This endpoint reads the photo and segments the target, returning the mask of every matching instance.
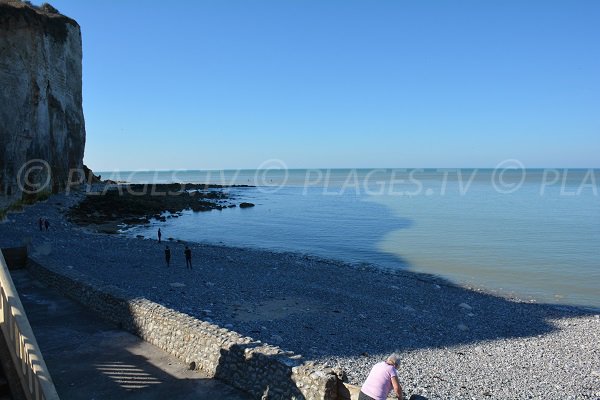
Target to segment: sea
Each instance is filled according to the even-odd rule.
[[[235,203],[252,202],[255,208],[230,208],[205,212],[184,211],[182,216],[133,228],[123,234],[155,237],[159,226],[164,237],[196,242],[304,253],[355,264],[433,275],[459,285],[480,288],[493,293],[544,303],[600,308],[600,169],[527,169],[514,165],[490,169],[288,169],[276,164],[260,170],[113,171],[101,173],[103,179],[136,183],[161,183],[182,182],[248,186],[224,189]]]

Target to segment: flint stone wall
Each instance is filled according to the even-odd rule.
[[[249,393],[258,400],[268,392],[267,399],[337,399],[339,378],[332,369],[306,362],[301,356],[241,335],[235,332],[173,310],[143,298],[133,298],[115,286],[103,285],[86,278],[86,284],[79,279],[63,275],[30,261],[26,267],[35,278],[55,288],[119,326],[180,359],[194,368]]]

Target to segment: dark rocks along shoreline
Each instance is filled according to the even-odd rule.
[[[69,210],[67,215],[71,222],[84,226],[95,226],[98,231],[105,233],[117,233],[120,227],[150,223],[151,219],[164,221],[168,218],[179,217],[183,210],[202,211],[220,210],[238,206],[230,196],[226,189],[238,187],[250,187],[246,185],[236,185],[230,186],[207,184],[175,183],[171,184],[128,184],[108,185],[100,191],[88,192],[84,199]],[[241,202],[238,207],[245,208],[255,206],[251,203]]]

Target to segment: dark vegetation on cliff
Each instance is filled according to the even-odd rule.
[[[97,225],[101,227],[101,231],[108,233],[114,233],[118,225],[132,225],[149,223],[151,219],[164,221],[168,218],[178,218],[183,210],[206,211],[236,207],[231,197],[221,189],[233,187],[247,187],[247,185],[233,186],[212,185],[206,184],[172,183],[174,184],[141,184],[119,185],[99,193],[89,193],[84,200],[69,210],[68,215],[70,220],[80,225]],[[251,203],[241,203],[242,208]],[[170,214],[165,216],[164,212]]]
[[[13,0],[0,0],[0,27],[8,30],[13,28],[16,21],[23,20],[27,26],[40,28],[44,33],[53,37],[57,40],[64,41],[68,34],[65,24],[67,23],[75,26],[79,26],[76,21],[59,13],[59,11],[48,3],[44,3],[39,6],[33,6],[29,1]]]
[[[0,207],[0,222],[3,221],[10,212],[21,212],[25,206],[32,205],[40,201],[46,201],[52,194],[48,191],[41,192],[28,194],[23,194],[22,198],[14,202],[6,207]]]

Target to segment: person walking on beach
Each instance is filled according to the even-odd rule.
[[[158,228],[158,242],[160,245],[161,241],[162,233],[160,228]]]
[[[167,245],[164,252],[165,252],[165,260],[168,268],[170,266],[171,252],[169,246]]]
[[[40,232],[41,231],[43,231],[43,219],[40,217],[38,223]]]
[[[187,246],[185,246],[184,254],[185,256],[186,264],[186,268],[192,269],[191,255],[191,249]]]
[[[46,220],[45,218],[44,222],[45,230],[48,231],[50,226],[50,224],[47,218]]]
[[[386,360],[376,364],[373,366],[366,380],[362,386],[358,399],[361,400],[386,400],[387,397],[392,387],[398,399],[403,400],[402,389],[398,381],[397,370],[399,363],[399,356],[396,354],[391,354]]]

